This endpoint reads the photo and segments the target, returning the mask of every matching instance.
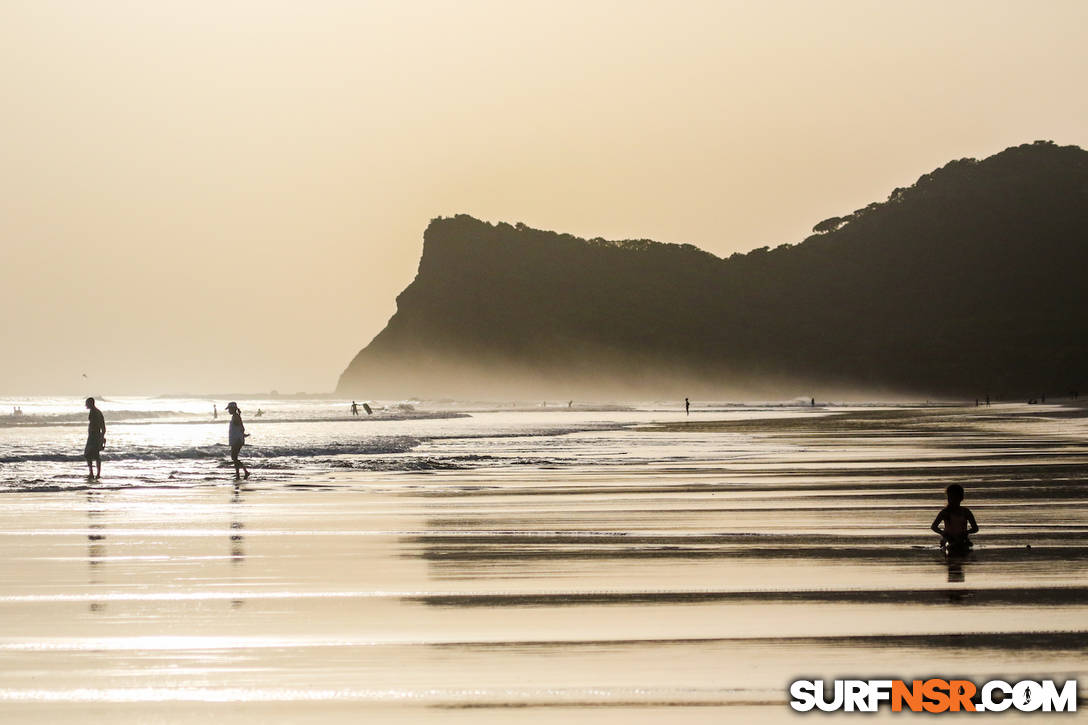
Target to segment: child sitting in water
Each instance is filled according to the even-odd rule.
[[[968,508],[961,506],[964,495],[964,488],[958,484],[951,484],[946,490],[948,505],[941,510],[931,525],[931,529],[942,537],[941,548],[947,551],[967,551],[972,545],[968,535],[978,532],[979,528],[972,513]],[[938,526],[944,522],[943,529]]]

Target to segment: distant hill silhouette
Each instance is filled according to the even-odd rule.
[[[636,241],[586,240],[518,225],[484,223],[468,216],[435,219],[427,229],[417,278],[397,297],[398,312],[341,375],[338,391],[370,395],[590,396],[639,395],[795,396],[853,389],[955,397],[1064,395],[1085,385],[1088,367],[1088,151],[1038,142],[1011,148],[984,160],[961,159],[921,177],[912,187],[895,189],[886,201],[820,222],[804,242],[720,258],[692,246]]]

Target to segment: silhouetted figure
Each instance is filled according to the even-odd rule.
[[[988,407],[990,406],[990,396],[988,392],[985,397],[985,402]]]
[[[261,417],[265,414],[264,413],[262,409],[258,408],[258,409],[255,414],[255,417]]]
[[[240,451],[243,446],[248,435],[245,431],[241,416],[241,412],[236,403],[232,401],[226,406],[226,410],[232,415],[229,427],[229,442],[232,461],[235,467],[235,476],[236,480],[240,478],[240,471],[244,471],[244,478],[249,479],[250,473],[239,458]]]
[[[972,513],[968,508],[961,506],[964,496],[964,488],[958,484],[952,484],[946,488],[947,506],[941,510],[931,525],[931,529],[942,537],[941,547],[947,554],[966,553],[972,546],[969,535],[977,532],[979,528]],[[944,527],[939,527],[943,521]]]
[[[813,396],[810,400],[810,407],[814,407],[815,405],[815,400]]]
[[[88,480],[100,480],[101,468],[101,451],[106,443],[105,434],[106,428],[102,412],[97,408],[93,397],[88,397],[84,404],[89,411],[88,437],[84,454],[88,467]]]
[[[975,404],[976,408],[980,407],[980,403],[979,399],[976,398],[975,400]]]
[[[218,418],[217,404],[213,404],[213,420],[217,420]]]
[[[571,401],[568,401],[568,409],[572,408],[573,402],[573,400],[569,400]]]
[[[358,416],[358,407],[357,403],[353,400],[351,406],[351,412],[353,416]]]
[[[690,416],[690,402],[688,398],[685,398],[685,413]]]

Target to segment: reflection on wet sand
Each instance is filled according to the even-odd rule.
[[[349,479],[308,491],[246,481],[245,486],[8,495],[0,515],[0,717],[78,722],[88,711],[110,722],[359,720],[508,722],[514,705],[521,722],[774,722],[788,719],[786,684],[801,676],[1078,677],[1088,674],[1088,451],[1069,430],[1070,420],[1001,416],[994,409],[963,423],[946,410],[807,420],[802,424],[750,424],[738,433],[686,428],[593,433],[608,444],[683,449],[684,463],[461,471]],[[950,481],[964,484],[982,530],[970,555],[946,558],[928,528]]]
[[[947,579],[948,583],[963,583],[967,580],[965,571],[967,566],[973,559],[973,554],[959,555],[944,555],[948,571],[948,575]],[[950,598],[955,595],[950,593]]]
[[[233,486],[231,499],[230,546],[230,559],[233,567],[241,567],[245,562],[245,538],[243,534],[244,526],[240,518],[244,502],[242,495],[243,489],[241,481],[236,481]],[[245,603],[244,599],[239,598],[231,600],[231,607],[235,609],[242,607]]]
[[[101,578],[99,570],[106,556],[104,514],[104,492],[89,486],[86,493],[87,499],[87,506],[88,528],[87,541],[88,584],[91,590],[95,590],[101,582]],[[107,605],[103,602],[92,602],[87,606],[92,613],[103,611]]]

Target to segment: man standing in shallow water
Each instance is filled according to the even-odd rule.
[[[232,415],[229,427],[229,440],[231,459],[235,469],[235,479],[240,479],[240,471],[244,471],[244,478],[249,479],[250,473],[247,467],[240,461],[239,456],[241,449],[245,443],[245,439],[250,435],[245,430],[241,416],[241,412],[236,403],[232,401],[226,406],[226,410]]]
[[[88,467],[88,480],[100,480],[101,470],[101,451],[105,444],[105,432],[106,428],[102,412],[97,408],[93,397],[88,397],[84,403],[89,412],[88,439],[85,448],[85,457]]]

